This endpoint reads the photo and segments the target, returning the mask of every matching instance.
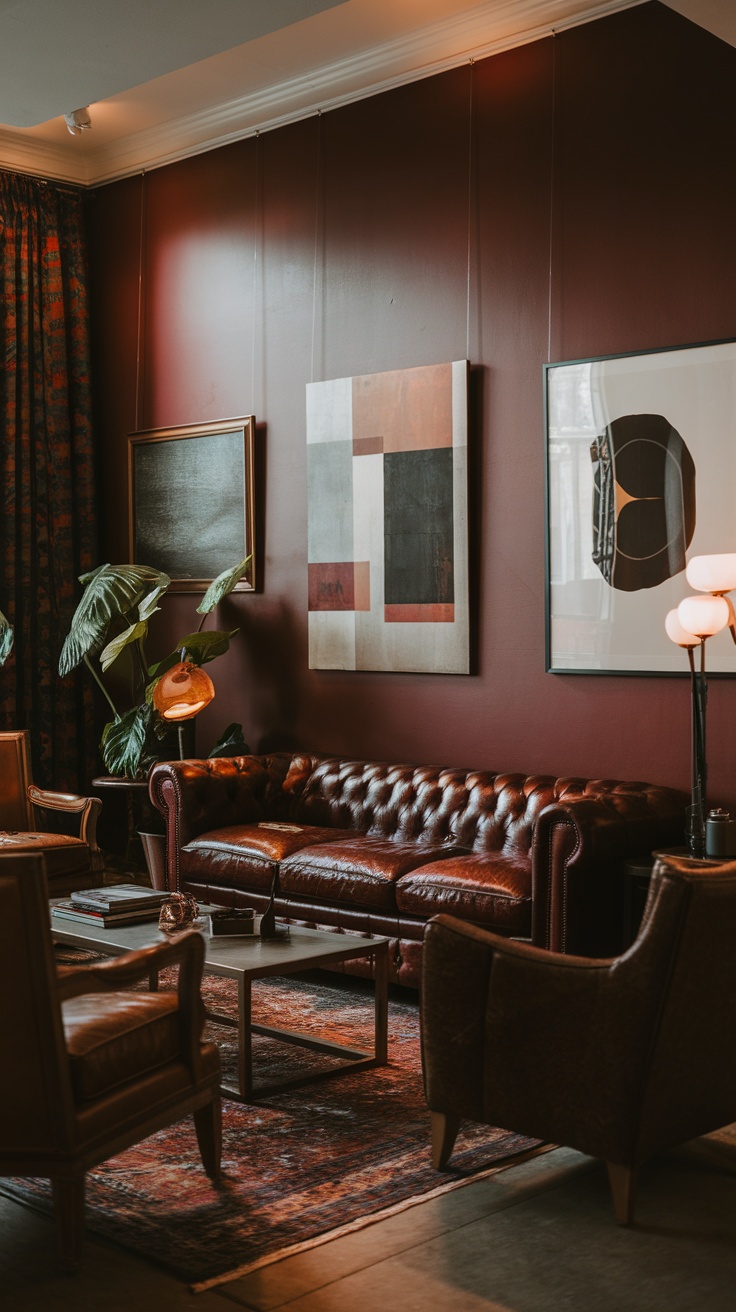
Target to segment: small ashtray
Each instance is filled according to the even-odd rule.
[[[251,908],[223,908],[212,911],[208,916],[210,933],[213,937],[254,935],[255,929],[255,911]]]

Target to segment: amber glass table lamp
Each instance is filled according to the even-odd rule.
[[[200,711],[212,701],[215,695],[213,683],[207,674],[200,667],[185,659],[187,649],[182,649],[180,661],[165,673],[158,681],[153,692],[153,704],[163,719],[177,723],[180,760],[194,753],[193,733],[189,754],[185,749],[185,730]],[[167,933],[176,933],[190,927],[199,913],[196,899],[179,891],[177,879],[177,889],[161,906],[158,928]]]
[[[180,759],[185,759],[185,731],[186,723],[193,720],[199,712],[213,700],[215,692],[212,680],[202,668],[185,659],[186,652],[184,648],[181,653],[181,660],[160,678],[153,691],[153,704],[163,719],[177,723]]]

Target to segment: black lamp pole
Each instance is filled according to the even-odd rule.
[[[195,749],[195,722],[196,716],[186,720],[177,721],[177,730],[179,754],[179,759],[182,760],[194,758],[196,754]]]
[[[701,858],[705,855],[705,815],[707,784],[706,743],[706,719],[707,685],[705,670],[705,639],[700,642],[700,669],[696,671],[693,648],[688,648],[691,678],[692,724],[692,791],[687,833],[689,854]]]

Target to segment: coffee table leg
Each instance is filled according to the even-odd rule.
[[[238,1085],[240,1094],[243,1099],[249,1100],[253,1090],[252,1067],[252,1041],[251,1018],[252,992],[251,981],[241,974],[238,983]]]
[[[374,971],[375,979],[375,1053],[376,1063],[380,1065],[387,1064],[388,1058],[388,943],[384,943],[376,950]]]

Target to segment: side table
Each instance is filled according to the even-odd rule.
[[[92,788],[102,790],[110,790],[112,796],[118,796],[124,798],[126,809],[127,834],[124,860],[127,866],[140,870],[146,869],[155,887],[165,887],[165,883],[160,885],[155,882],[149,845],[141,835],[164,842],[160,818],[149,799],[147,780],[132,779],[125,776],[98,776],[92,780]],[[141,853],[145,859],[145,864],[141,859]],[[153,826],[161,832],[156,833]]]
[[[686,856],[706,868],[720,865],[725,861],[736,858],[692,858],[685,847],[658,850],[652,854],[626,859],[623,868],[623,951],[627,950],[636,939],[646,903],[650,879],[655,861],[660,856]]]
[[[651,855],[628,858],[623,867],[623,916],[622,933],[623,951],[627,950],[636,938],[643,914],[651,875],[655,858]]]

